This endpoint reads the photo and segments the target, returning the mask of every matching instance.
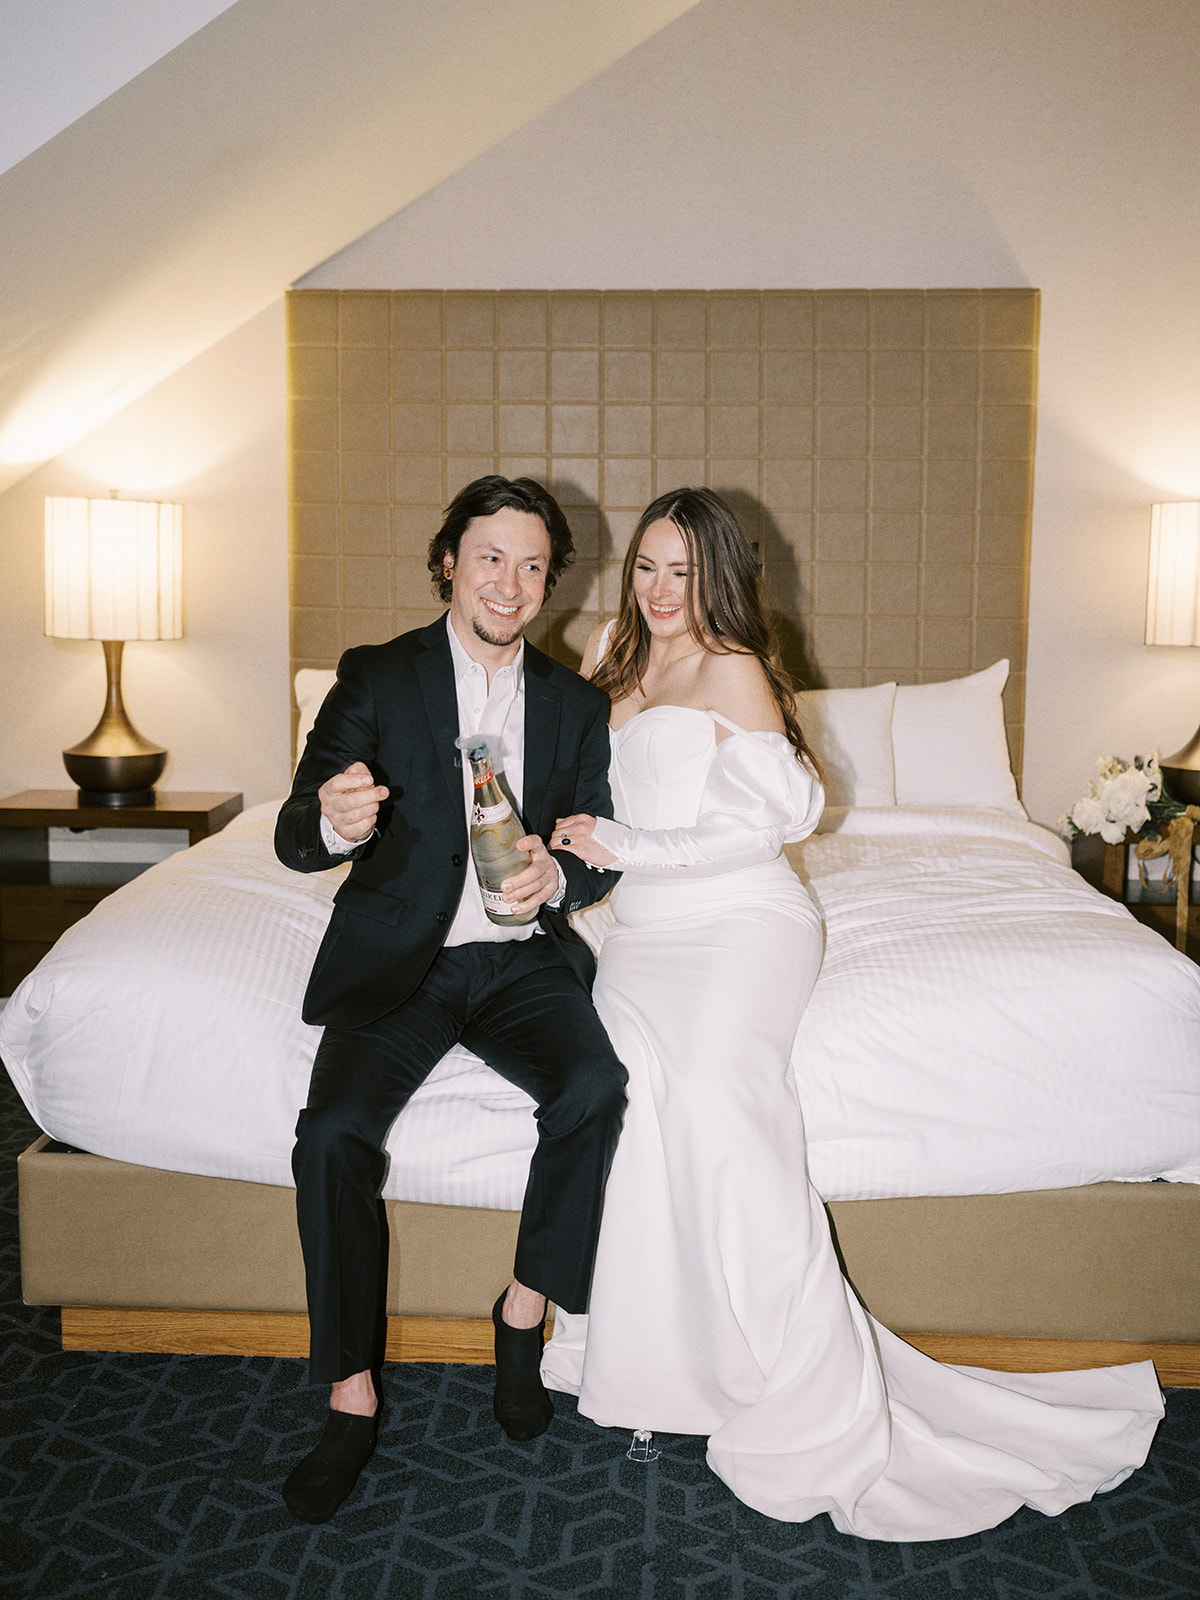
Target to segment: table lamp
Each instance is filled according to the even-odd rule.
[[[63,752],[65,768],[80,790],[80,804],[113,807],[153,804],[154,785],[165,767],[167,750],[146,740],[134,727],[125,712],[120,685],[124,642],[182,638],[182,506],[175,504],[126,500],[47,497],[45,505],[45,635],[58,638],[93,639],[103,643],[108,689],[103,714],[90,736]]]
[[[1154,504],[1152,508],[1149,573],[1145,640],[1146,644],[1200,646],[1200,502]],[[1200,727],[1188,743],[1175,753],[1160,760],[1165,786],[1173,797],[1186,804],[1200,805]]]

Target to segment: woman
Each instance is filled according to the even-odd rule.
[[[938,1366],[869,1318],[838,1268],[821,1200],[807,1183],[804,1128],[789,1064],[794,1035],[822,959],[822,928],[814,907],[780,851],[815,828],[823,803],[818,766],[797,725],[790,687],[773,661],[755,557],[728,508],[707,489],[683,489],[654,501],[639,521],[623,571],[621,609],[584,662],[610,695],[616,823],[583,815],[561,819],[550,842],[595,866],[620,868],[594,999],[629,1076],[629,1111],[608,1185],[588,1318],[560,1317],[542,1363],[547,1386],[580,1394],[580,1411],[602,1425],[709,1435],[708,1463],[744,1502],[777,1519],[800,1521],[827,1510],[840,1530],[882,1540],[958,1537],[994,1525],[1026,1502],[1052,1514],[1121,1480],[1144,1460],[1163,1408],[1151,1363],[1079,1373],[1017,1377]]]

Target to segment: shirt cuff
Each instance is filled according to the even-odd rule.
[[[320,829],[321,839],[328,853],[335,856],[343,856],[357,850],[367,840],[355,841],[348,841],[338,834],[327,817],[323,813],[320,818]]]
[[[545,903],[550,909],[560,909],[566,890],[566,879],[562,866],[555,858],[551,857],[555,866],[558,877],[558,890]]]

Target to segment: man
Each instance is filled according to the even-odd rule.
[[[310,1379],[331,1384],[330,1412],[318,1446],[293,1469],[283,1490],[289,1510],[310,1523],[327,1520],[347,1496],[374,1445],[378,1427],[382,1241],[378,1204],[388,1128],[440,1057],[460,1039],[536,1100],[539,1135],[524,1201],[512,1283],[495,1305],[497,1419],[511,1438],[529,1439],[546,1430],[553,1410],[538,1373],[547,1297],[568,1311],[584,1311],[604,1185],[623,1114],[625,1076],[590,1002],[591,954],[567,924],[566,913],[600,899],[615,879],[565,853],[551,857],[544,842],[558,817],[583,812],[609,815],[607,697],[522,639],[573,552],[571,533],[557,503],[533,480],[485,477],[459,491],[429,549],[429,566],[449,612],[436,623],[379,645],[347,650],[314,726],[277,825],[276,850],[283,863],[300,871],[323,871],[348,855],[354,860],[309,978],[304,1020],[325,1025],[292,1157],[311,1327]],[[504,897],[516,913],[537,908],[537,919],[511,928],[488,921],[469,852],[470,768],[456,749],[457,737],[487,732],[529,833],[518,842],[531,864],[504,882]]]

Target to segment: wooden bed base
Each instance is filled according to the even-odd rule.
[[[71,1350],[306,1357],[308,1349],[308,1321],[303,1313],[249,1313],[97,1307],[62,1307],[62,1348]],[[1015,1338],[962,1335],[908,1335],[906,1341],[940,1362],[1014,1372],[1066,1371],[1152,1359],[1163,1387],[1200,1387],[1200,1343]],[[493,1359],[493,1326],[486,1319],[389,1317],[386,1360],[490,1365]]]
[[[865,1304],[887,1328],[940,1361],[1015,1371],[1066,1370],[1153,1358],[1163,1385],[1200,1387],[1200,1183],[1104,1183],[1070,1191],[831,1203],[828,1212],[847,1277]],[[294,1192],[261,1184],[172,1173],[67,1151],[43,1137],[19,1158],[22,1273],[25,1302],[60,1308],[65,1349],[302,1357],[307,1354],[304,1278],[294,1217]],[[516,1213],[389,1201],[388,1359],[489,1364],[492,1358],[491,1304],[508,1281],[519,1219]]]

